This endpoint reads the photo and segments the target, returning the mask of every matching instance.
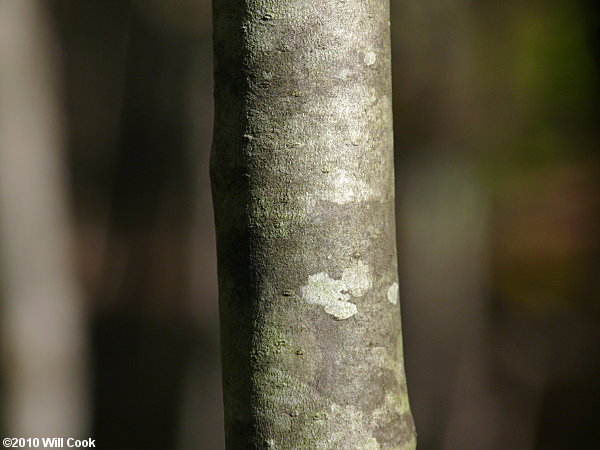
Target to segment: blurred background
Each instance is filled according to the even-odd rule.
[[[209,0],[5,0],[0,3],[0,379],[1,436],[78,436],[95,438],[100,449],[220,449],[224,448],[219,359],[216,260],[208,170],[212,128],[211,10]],[[598,96],[599,26],[596,5],[590,0],[418,0],[392,0],[397,203],[401,287],[407,378],[421,449],[600,449],[600,167],[598,155]]]

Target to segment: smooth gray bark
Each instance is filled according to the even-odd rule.
[[[211,165],[218,244],[220,302],[227,447],[231,449],[263,448],[292,449],[414,449],[415,435],[409,407],[403,366],[395,239],[389,19],[387,0],[322,0],[318,1],[214,0],[215,95],[215,132]]]

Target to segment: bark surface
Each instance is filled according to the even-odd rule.
[[[214,0],[215,100],[215,130],[211,167],[218,243],[219,279],[227,447],[231,449],[264,448],[291,449],[414,449],[415,434],[407,396],[402,356],[395,234],[390,57],[388,3],[380,0],[289,0]]]

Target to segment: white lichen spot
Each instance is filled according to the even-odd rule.
[[[361,297],[370,288],[372,284],[369,267],[361,261],[357,261],[353,266],[344,270],[340,280],[332,279],[327,273],[323,272],[309,276],[308,285],[301,287],[301,294],[306,302],[323,306],[326,313],[333,315],[337,320],[345,320],[355,315],[358,311],[357,306],[349,301],[353,297]]]
[[[344,320],[349,318],[355,315],[358,311],[356,305],[349,302],[337,301],[325,306],[325,312],[334,316],[339,320]]]
[[[347,290],[346,284],[341,280],[333,280],[327,273],[323,272],[309,276],[308,285],[302,287],[301,292],[302,296],[307,302],[323,306],[328,314],[331,314],[339,320],[344,320],[349,318],[357,313],[357,306],[348,302],[350,298],[349,294],[341,292]]]
[[[393,283],[389,288],[387,292],[387,298],[389,302],[395,305],[398,304],[399,294],[399,288],[398,283]]]
[[[364,63],[368,66],[372,66],[376,61],[376,54],[373,52],[367,52],[364,57]]]

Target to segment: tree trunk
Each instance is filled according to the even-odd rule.
[[[265,0],[214,0],[215,97],[216,107],[214,144],[211,165],[218,244],[220,302],[227,447],[231,449],[263,448],[292,449],[414,449],[415,437],[403,370],[395,236],[389,24],[387,1],[339,0],[273,2]]]
[[[0,277],[2,282],[0,312],[2,348],[3,413],[3,431],[11,437],[85,437],[87,425],[87,365],[83,307],[70,256],[71,226],[64,183],[65,176],[61,169],[61,113],[57,96],[56,56],[45,13],[38,0],[0,1],[0,154]]]

